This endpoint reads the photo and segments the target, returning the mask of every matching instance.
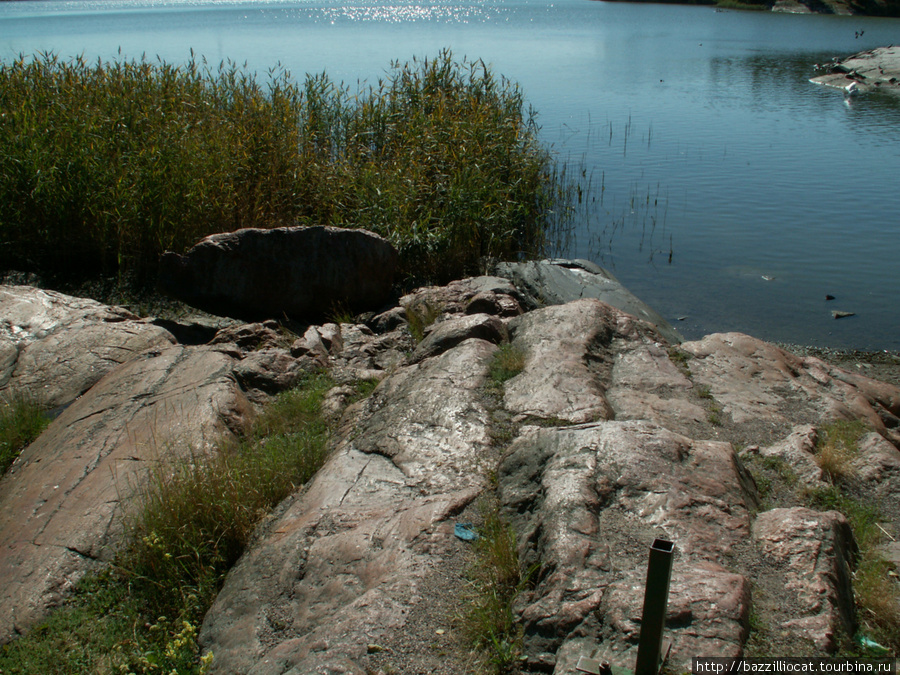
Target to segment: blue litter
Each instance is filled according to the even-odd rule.
[[[454,531],[455,536],[460,539],[466,541],[473,541],[478,539],[479,535],[474,529],[472,523],[456,523]]]
[[[890,650],[864,635],[858,635],[856,638],[857,643],[864,648],[872,653],[879,655],[887,655]]]

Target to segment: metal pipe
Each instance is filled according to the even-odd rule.
[[[635,668],[635,675],[657,675],[661,666],[662,640],[665,623],[674,549],[674,543],[663,539],[656,539],[651,546],[647,571],[647,577],[637,657]]]

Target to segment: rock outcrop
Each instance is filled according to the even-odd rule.
[[[900,46],[891,45],[861,52],[842,59],[836,59],[832,62],[822,66],[826,73],[812,78],[811,82],[841,89],[849,95],[866,92],[881,91],[900,94]]]
[[[145,343],[143,351],[137,351],[134,335],[141,327],[161,331],[126,314],[112,325],[120,330],[104,330],[109,316],[121,316],[119,309],[32,289],[24,296],[39,299],[33,303],[18,302],[7,320],[20,338],[28,331],[39,339],[23,348],[24,355],[50,338],[72,333],[67,339],[53,342],[67,345],[58,358],[69,360],[63,370],[54,371],[62,381],[45,383],[61,391],[71,390],[65,376],[78,383],[97,381],[82,395],[69,404],[36,441],[23,451],[0,481],[0,625],[0,644],[21,633],[63,599],[83,575],[109,562],[115,552],[129,498],[154,464],[183,454],[215,452],[221,439],[242,430],[254,414],[248,398],[260,400],[268,393],[292,385],[298,373],[318,367],[311,358],[292,358],[286,348],[276,348],[277,332],[260,324],[222,331],[211,346],[175,345],[168,333]],[[113,369],[111,362],[68,352],[68,345],[85,345],[84,339],[102,335],[103,349],[120,357],[125,352],[130,358]],[[16,381],[39,382],[47,367],[26,368],[29,362],[20,358]],[[80,317],[67,326],[61,307],[73,309]]]
[[[322,672],[470,673],[472,657],[448,639],[459,604],[446,599],[466,586],[461,542],[453,536],[455,522],[478,519],[476,495],[492,492],[516,534],[521,568],[534,570],[533,587],[521,593],[514,607],[524,634],[523,672],[570,673],[582,654],[632,668],[639,634],[647,549],[657,536],[677,542],[668,613],[669,664],[675,669],[689,668],[692,655],[743,655],[755,594],[777,595],[787,634],[776,645],[793,653],[827,653],[855,622],[844,576],[822,571],[846,567],[853,540],[835,514],[805,510],[820,528],[813,533],[763,509],[755,482],[732,443],[781,445],[797,453],[809,451],[814,425],[849,416],[867,420],[883,443],[894,449],[898,389],[733,333],[675,347],[654,326],[592,298],[531,310],[527,292],[484,278],[419,291],[404,298],[405,307],[441,307],[443,312],[411,359],[393,365],[371,397],[346,413],[340,448],[307,489],[269,527],[269,535],[238,564],[206,619],[201,636],[205,648],[214,653],[214,672],[291,673]],[[487,396],[489,363],[505,336],[524,355],[522,372],[505,382],[499,402]],[[484,331],[486,319],[465,312],[485,285],[506,299],[489,305],[526,308],[500,317],[507,331]],[[879,451],[885,476],[891,474],[893,458],[882,446]],[[809,546],[834,534],[817,558]],[[810,602],[809,589],[815,588],[833,601]],[[396,326],[385,314],[372,323]],[[791,574],[771,571],[793,564]]]
[[[529,300],[532,307],[562,304],[581,299],[597,299],[652,324],[667,341],[674,344],[683,341],[681,335],[657,312],[631,293],[608,271],[587,260],[569,260],[556,259],[518,263],[498,263],[495,273],[511,280]]]
[[[171,345],[176,341],[168,331],[139,318],[123,308],[106,306],[95,301],[24,286],[1,286],[0,291],[0,388],[26,392],[50,409],[67,405],[92,386],[107,373],[146,349]]]
[[[218,673],[473,673],[476,658],[462,641],[456,619],[465,600],[472,545],[456,535],[460,522],[481,523],[485,502],[494,504],[515,533],[520,566],[531,575],[512,607],[522,633],[520,670],[525,673],[571,673],[581,655],[633,669],[640,626],[648,546],[658,537],[676,543],[666,631],[671,669],[687,670],[693,656],[737,656],[747,652],[753,606],[757,634],[767,622],[778,627],[767,644],[772,653],[827,655],[857,628],[851,575],[855,542],[846,517],[770,495],[752,476],[760,466],[788,467],[796,483],[808,491],[830,487],[815,458],[818,429],[834,420],[861,419],[868,428],[853,464],[855,491],[888,506],[882,526],[900,536],[900,389],[739,334],[720,334],[685,343],[665,329],[590,295],[571,299],[545,294],[537,307],[535,288],[513,273],[419,289],[365,323],[316,325],[288,340],[272,322],[224,329],[209,345],[154,347],[106,375],[62,414],[0,483],[0,569],[6,636],[23,629],[78,576],[110,557],[123,482],[108,477],[135,474],[152,446],[152,428],[202,441],[205,429],[238,430],[252,408],[311,368],[327,368],[340,383],[362,378],[380,381],[369,397],[346,407],[351,390],[338,385],[326,398],[327,414],[340,421],[333,453],[313,480],[278,507],[232,572],[202,625],[200,640]],[[495,358],[518,353],[522,369],[496,380]],[[436,319],[415,343],[407,320]],[[554,265],[567,281],[576,265]],[[193,400],[188,416],[176,394]]]
[[[247,320],[269,319],[316,320],[328,315],[377,309],[389,299],[399,256],[391,243],[366,230],[325,227],[288,227],[265,230],[251,228],[206,237],[184,254],[166,253],[160,261],[160,286],[167,293],[193,306],[210,312]]]
[[[48,429],[21,454],[0,482],[0,632],[0,643],[23,631],[63,597],[84,574],[111,559],[121,524],[121,506],[152,463],[173,453],[210,452],[208,444],[229,428],[239,428],[250,407],[230,373],[234,359],[216,350],[175,346],[147,351],[108,374],[53,421]]]

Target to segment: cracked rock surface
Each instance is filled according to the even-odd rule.
[[[108,374],[54,420],[39,438],[24,450],[0,482],[0,630],[0,643],[25,629],[61,599],[84,574],[112,557],[121,516],[120,506],[151,462],[172,453],[207,450],[207,444],[230,426],[239,427],[250,408],[231,375],[232,358],[213,350],[169,345],[166,349],[148,351]]]
[[[121,307],[112,307],[90,300],[25,286],[0,286],[0,389],[28,392],[49,408],[67,405],[97,382],[102,376],[146,349],[171,345],[176,341],[169,332],[137,317]]]
[[[874,432],[861,444],[873,485],[893,484],[899,389],[739,334],[716,335],[677,347],[649,324],[593,297],[537,308],[490,278],[423,290],[404,299],[405,308],[420,302],[443,308],[437,324],[426,332],[437,337],[389,371],[371,397],[344,415],[345,434],[330,462],[269,526],[268,535],[237,565],[205,622],[200,639],[213,654],[215,672],[288,673],[474,673],[473,660],[454,620],[464,600],[466,549],[453,535],[455,522],[472,518],[476,495],[493,493],[516,534],[521,569],[534,571],[532,585],[518,596],[514,608],[523,636],[520,672],[570,673],[582,654],[632,668],[639,638],[648,546],[658,537],[676,542],[667,618],[670,667],[684,670],[697,654],[726,656],[746,653],[755,596],[779,598],[779,607],[761,601],[759,611],[780,628],[775,648],[791,653],[828,654],[855,621],[845,576],[827,571],[847,569],[853,539],[836,513],[805,510],[815,527],[798,527],[766,504],[735,446],[805,467],[805,480],[822,482],[813,457],[816,426],[840,418],[863,418]],[[506,296],[508,301],[479,297],[477,309],[496,307],[512,346],[524,354],[522,371],[504,383],[499,403],[484,396],[485,373],[496,347],[483,339],[484,320],[465,317],[477,287]],[[835,601],[810,602],[811,588]],[[500,312],[514,300],[524,312]],[[489,333],[493,342],[504,340],[503,330]]]
[[[854,538],[846,517],[799,502],[801,491],[830,488],[829,477],[815,461],[820,431],[835,420],[861,420],[867,428],[851,466],[853,496],[881,506],[884,532],[900,539],[900,388],[738,333],[716,334],[686,344],[646,320],[650,312],[628,313],[596,297],[558,298],[558,304],[536,304],[536,289],[512,274],[462,280],[409,293],[397,306],[362,322],[308,327],[287,348],[268,322],[223,331],[209,346],[154,348],[110,372],[62,414],[0,483],[0,571],[14,582],[0,584],[7,634],[27,624],[30,598],[59,599],[69,583],[106,557],[119,497],[111,465],[121,474],[144,458],[154,427],[201,439],[208,429],[238,429],[251,407],[311,368],[326,367],[339,384],[326,398],[327,415],[340,419],[330,458],[318,474],[267,517],[253,544],[229,574],[201,629],[201,646],[214,654],[212,673],[454,674],[476,672],[478,658],[463,639],[458,618],[466,601],[472,545],[455,536],[456,523],[479,523],[481,500],[492,498],[516,535],[520,567],[532,575],[512,606],[521,634],[519,672],[570,674],[581,655],[633,669],[640,630],[648,548],[657,537],[675,543],[666,626],[670,668],[689,670],[691,657],[755,654],[828,655],[858,627],[853,585]],[[500,384],[491,379],[493,360],[509,348],[521,354],[521,370]],[[406,322],[422,306],[434,311],[436,320],[417,346]],[[587,276],[557,262],[546,275],[583,290]],[[344,385],[361,378],[380,382],[367,398],[347,406],[352,390]],[[769,479],[778,472],[798,488],[789,494]],[[193,399],[197,412],[177,417],[185,404],[175,394]],[[115,407],[126,412],[127,426],[107,418]],[[77,526],[62,528],[64,512]]]

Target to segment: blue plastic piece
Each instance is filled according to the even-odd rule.
[[[454,531],[455,536],[460,539],[466,541],[473,541],[478,539],[479,535],[474,529],[472,523],[456,523]]]

